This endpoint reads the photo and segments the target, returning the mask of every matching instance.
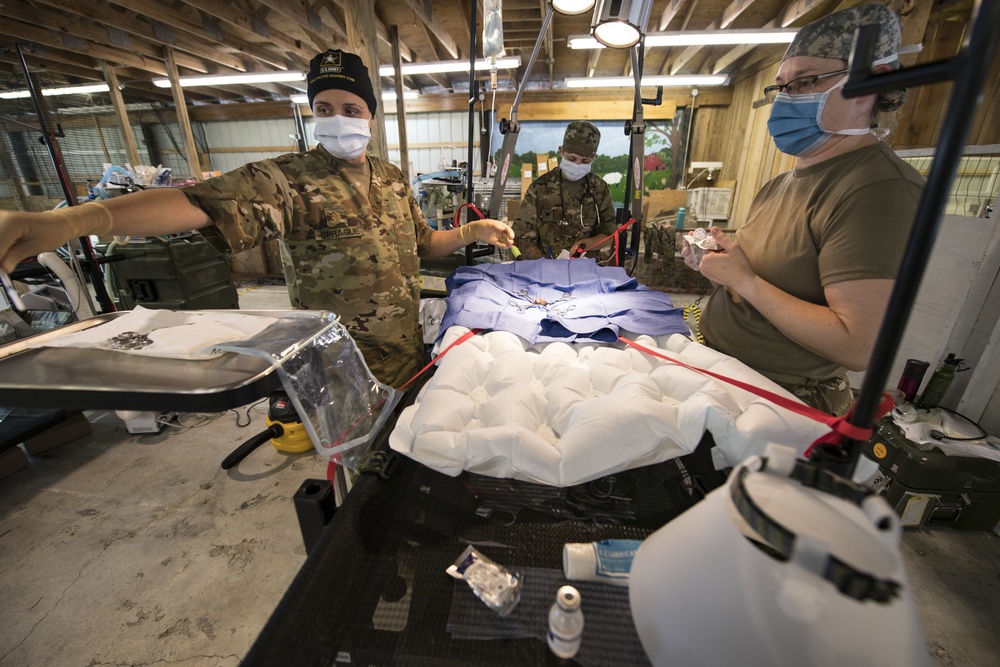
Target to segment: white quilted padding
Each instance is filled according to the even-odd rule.
[[[706,430],[711,431],[717,446],[717,464],[733,466],[751,454],[761,454],[770,442],[794,447],[801,454],[816,438],[830,430],[825,425],[788,411],[732,385],[622,345],[544,343],[532,346],[512,333],[496,331],[478,335],[449,350],[413,405],[403,411],[389,440],[391,448],[445,474],[456,475],[465,470],[491,476],[521,479],[561,487],[581,483],[618,471],[659,462],[694,451]],[[735,359],[675,334],[661,339],[638,335],[635,341],[685,363],[736,379],[796,400],[789,393]],[[469,330],[456,326],[448,329],[439,347],[445,347]]]

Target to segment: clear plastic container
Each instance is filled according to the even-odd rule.
[[[556,595],[556,600],[549,610],[548,621],[549,625],[547,640],[550,649],[557,657],[565,659],[573,658],[580,649],[584,624],[584,619],[581,607],[581,596],[575,587],[566,585],[559,588]]]

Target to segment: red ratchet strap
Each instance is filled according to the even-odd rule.
[[[460,219],[461,213],[464,208],[470,208],[475,214],[479,216],[479,219],[485,219],[486,217],[479,208],[469,202],[467,202],[460,205],[453,217],[453,228],[458,228],[460,224]]]
[[[437,355],[427,364],[402,385],[397,390],[402,390],[422,375],[452,349],[458,345],[463,343],[481,331],[480,329],[471,329],[451,343]],[[339,445],[352,430],[362,421],[383,405],[384,399],[368,411],[367,414],[356,422],[341,438],[334,446]],[[337,463],[332,458],[328,461],[327,474],[327,480],[333,481],[337,467]]]
[[[589,247],[583,249],[578,256],[582,256],[587,252],[604,242],[609,238],[614,237],[615,257],[615,264],[617,267],[618,263],[620,238],[620,233],[637,221],[633,218],[624,223],[612,233],[600,239]]]
[[[843,445],[845,438],[865,442],[871,437],[872,429],[859,427],[846,421],[854,407],[844,417],[836,417],[804,404],[744,382],[686,364],[676,359],[669,357],[626,338],[619,337],[620,341],[647,354],[714,378],[750,392],[792,412],[825,424],[831,428],[831,432],[822,436],[811,444],[805,455],[808,456],[814,446],[824,444]],[[875,419],[878,419],[887,414],[892,407],[892,398],[884,392]]]

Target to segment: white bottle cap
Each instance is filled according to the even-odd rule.
[[[594,543],[565,543],[563,553],[563,564],[565,577],[570,580],[594,580],[596,572],[597,558]]]
[[[581,597],[577,589],[572,586],[567,585],[559,588],[557,592],[556,600],[558,605],[564,610],[569,611],[573,611],[581,607]]]

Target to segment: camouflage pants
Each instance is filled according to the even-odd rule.
[[[845,415],[853,403],[853,394],[847,374],[821,380],[811,380],[803,384],[775,381],[782,387],[810,406],[832,415],[839,416]]]

